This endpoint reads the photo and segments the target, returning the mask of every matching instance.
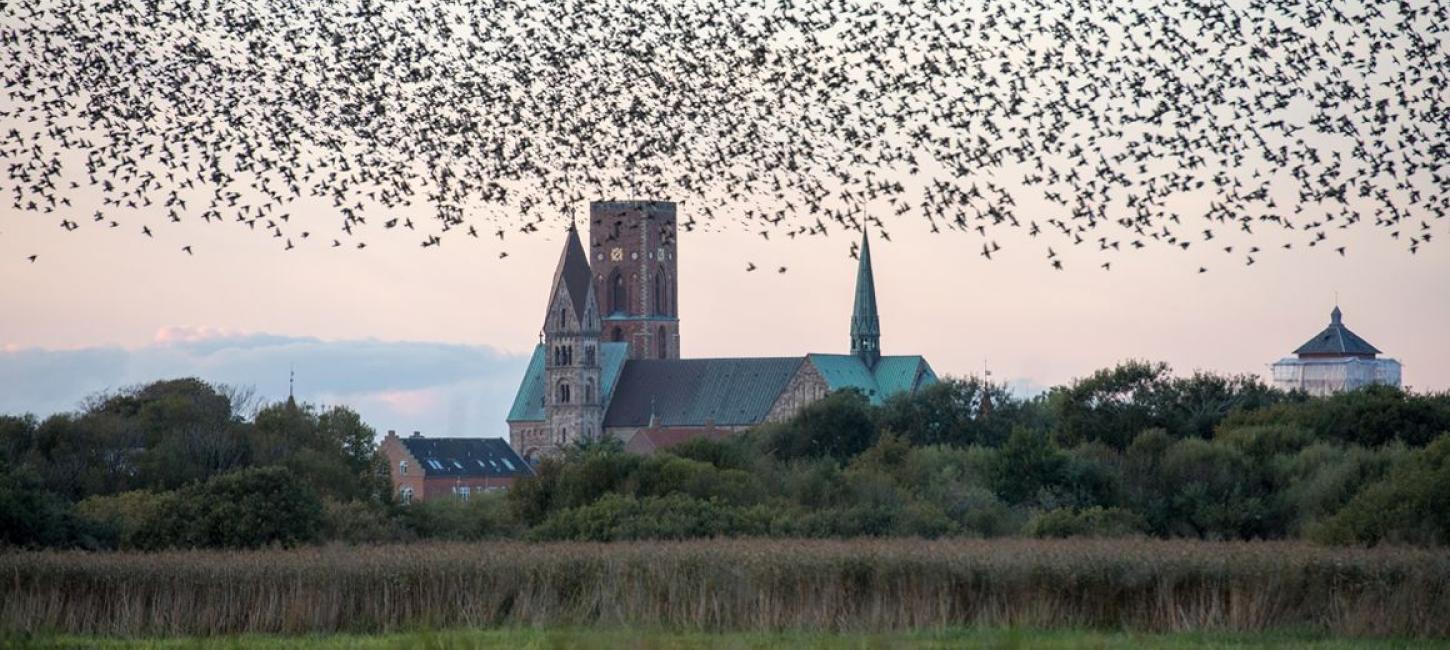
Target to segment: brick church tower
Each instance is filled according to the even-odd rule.
[[[594,278],[594,288],[602,315],[602,336],[605,341],[628,343],[630,359],[680,359],[680,343],[677,292],[678,283],[676,206],[673,202],[651,201],[612,201],[590,203],[591,264]]]
[[[601,323],[599,306],[590,278],[590,267],[576,228],[571,224],[555,275],[543,331],[545,359],[544,428],[539,434],[548,438],[536,442],[535,446],[560,448],[581,438],[593,438],[602,434],[603,414],[601,389],[600,342]]]

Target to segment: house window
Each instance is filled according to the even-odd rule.
[[[401,475],[407,475],[408,471],[408,464],[406,460],[400,460],[399,463],[399,471]]]
[[[455,492],[459,499],[464,501],[468,501],[470,496],[470,486],[459,486],[455,488]]]
[[[617,326],[613,328],[611,339],[615,342],[624,342],[624,335],[620,327]]]
[[[658,358],[663,359],[667,359],[668,347],[667,331],[665,327],[661,326],[658,330],[657,337],[657,350]]]
[[[610,293],[611,299],[611,313],[624,313],[628,311],[628,307],[627,303],[628,295],[626,284],[622,275],[617,269],[612,273],[610,283],[611,289]]]
[[[585,366],[592,366],[596,365],[595,347],[591,346],[585,346]]]
[[[570,402],[570,387],[568,383],[559,383],[557,390],[557,399],[558,403],[565,404]]]
[[[414,492],[411,487],[402,487],[399,493],[401,504],[408,505],[412,503]]]
[[[665,288],[663,282],[663,273],[660,269],[654,277],[653,290],[653,309],[655,314],[660,315],[666,314],[664,299]]]
[[[584,403],[588,404],[593,403],[595,399],[594,394],[594,383],[592,379],[587,379],[585,383]]]

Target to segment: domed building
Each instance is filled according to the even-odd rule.
[[[1324,396],[1357,389],[1372,384],[1380,384],[1401,387],[1401,364],[1392,358],[1377,358],[1381,351],[1344,326],[1341,310],[1336,306],[1331,313],[1330,323],[1326,328],[1293,352],[1295,356],[1283,358],[1271,366],[1274,385],[1281,390],[1301,390],[1315,396]]]

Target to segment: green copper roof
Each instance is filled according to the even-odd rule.
[[[920,356],[885,356],[880,358],[874,368],[868,368],[860,356],[852,355],[825,354],[809,354],[808,358],[825,380],[829,389],[856,388],[867,396],[873,404],[881,404],[889,397],[897,393],[914,391],[922,386],[936,382],[936,376],[924,358]]]
[[[508,422],[521,421],[543,421],[543,383],[545,351],[544,344],[537,344],[531,357],[513,404],[506,419]]]
[[[880,328],[868,238],[864,229],[863,230],[850,331],[851,337],[851,352],[861,357],[867,366],[874,366],[880,354],[879,346]]]
[[[534,351],[507,419],[508,422],[523,421],[544,421],[543,402],[544,397],[545,347],[540,343]],[[601,404],[607,407],[614,388],[628,355],[628,343],[605,342],[600,344],[601,384]]]

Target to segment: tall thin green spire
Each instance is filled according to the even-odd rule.
[[[859,255],[859,262],[851,324],[851,353],[861,358],[868,368],[873,368],[880,359],[880,328],[868,239],[864,227]]]

